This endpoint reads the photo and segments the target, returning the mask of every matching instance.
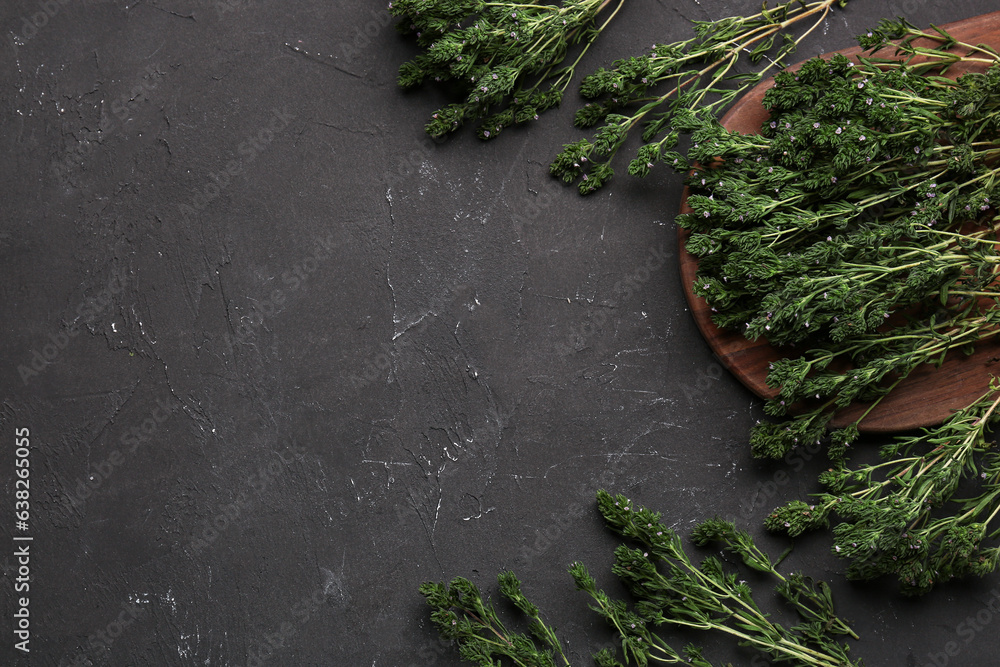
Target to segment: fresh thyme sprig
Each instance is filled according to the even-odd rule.
[[[834,5],[845,7],[848,0],[789,0],[751,16],[735,16],[716,21],[694,22],[695,37],[666,45],[654,45],[649,54],[616,61],[610,69],[602,68],[582,80],[581,94],[592,101],[578,111],[575,118],[578,127],[587,128],[603,123],[591,140],[585,139],[566,145],[550,166],[551,173],[569,183],[578,181],[581,194],[593,193],[614,175],[612,162],[632,131],[641,124],[643,145],[627,169],[634,176],[646,176],[657,163],[665,162],[673,167],[687,168],[683,156],[673,150],[680,135],[696,128],[706,119],[714,118],[742,94],[760,82],[767,71],[784,66],[784,58],[793,53],[797,45],[825,19]],[[754,65],[767,61],[757,72],[734,74],[744,60]],[[799,34],[794,33],[801,21],[809,25]]]
[[[506,657],[525,667],[555,667],[555,657],[559,656],[562,666],[570,664],[554,631],[541,620],[538,610],[521,592],[520,582],[512,572],[501,572],[498,577],[501,594],[529,618],[531,636],[508,630],[500,620],[492,606],[484,602],[478,589],[471,581],[461,577],[454,578],[449,586],[443,583],[425,582],[419,589],[429,605],[434,608],[431,617],[442,638],[456,641],[461,655],[464,659],[479,665],[492,666],[494,658]]]
[[[769,557],[757,548],[750,536],[719,518],[698,525],[691,537],[696,544],[721,543],[726,550],[739,555],[747,566],[778,579],[777,591],[799,615],[801,623],[789,628],[774,622],[755,603],[748,585],[734,572],[726,572],[721,559],[711,556],[696,565],[685,551],[678,535],[662,523],[660,514],[632,504],[627,498],[598,492],[598,507],[609,527],[638,546],[619,545],[612,570],[632,593],[635,603],[631,606],[606,594],[581,562],[574,562],[568,569],[578,588],[593,598],[592,607],[614,627],[621,647],[620,655],[607,647],[593,656],[599,667],[645,666],[651,662],[699,667],[712,667],[699,648],[690,644],[677,651],[659,629],[667,626],[701,629],[724,634],[776,661],[804,667],[846,667],[863,664],[849,659],[848,647],[837,641],[836,636],[858,637],[843,620],[836,616],[829,587],[798,574],[786,577],[778,573]],[[480,665],[496,665],[499,657],[507,657],[523,667],[552,667],[569,663],[553,630],[540,620],[537,608],[522,595],[516,575],[506,571],[499,576],[501,594],[527,615],[533,637],[508,631],[475,586],[465,579],[457,578],[449,585],[427,582],[420,589],[433,609],[432,617],[442,637],[455,640],[463,658]]]
[[[638,601],[632,613],[597,589],[594,580],[578,562],[570,568],[578,587],[588,592],[598,604],[595,608],[620,632],[625,647],[652,661],[657,654],[670,655],[669,645],[646,628],[668,625],[717,631],[737,638],[741,646],[751,647],[781,661],[805,665],[837,665],[843,667],[855,664],[847,656],[847,648],[831,638],[831,634],[846,634],[857,637],[843,621],[834,615],[828,588],[823,584],[813,586],[807,578],[797,575],[787,578],[777,572],[769,557],[758,549],[750,536],[718,517],[699,525],[691,535],[696,545],[717,542],[741,557],[746,565],[777,578],[779,591],[799,613],[804,622],[789,629],[771,621],[753,600],[749,586],[734,573],[726,573],[719,558],[709,557],[696,566],[682,547],[680,537],[661,522],[661,514],[633,505],[624,495],[612,496],[604,491],[598,493],[598,506],[610,529],[639,544],[639,549],[623,545],[617,548],[614,572]]]
[[[1000,556],[1000,548],[984,546],[983,540],[1000,537],[1000,527],[989,527],[1000,511],[1000,457],[991,451],[995,445],[986,437],[999,418],[1000,387],[996,384],[975,403],[952,417],[940,427],[926,430],[919,436],[900,437],[881,451],[883,462],[852,469],[843,464],[828,470],[820,478],[828,490],[811,505],[797,500],[773,511],[765,522],[768,528],[794,536],[811,529],[827,526],[832,516],[842,520],[834,529],[834,552],[851,561],[848,577],[869,580],[885,574],[896,575],[905,594],[921,594],[933,589],[933,585],[968,575],[984,575],[996,570]],[[954,499],[961,482],[974,487],[978,493],[970,498]]]
[[[899,39],[895,57],[811,59],[796,71],[781,71],[763,100],[771,115],[758,136],[729,133],[711,118],[694,129],[689,160],[703,164],[688,175],[690,212],[677,221],[692,232],[686,247],[700,259],[694,291],[708,300],[719,326],[741,329],[747,337],[806,348],[773,363],[766,381],[779,392],[764,408],[768,414],[785,420],[761,422],[750,434],[754,455],[780,459],[793,448],[824,439],[835,413],[857,400],[871,404],[853,424],[830,435],[828,451],[834,467],[821,478],[829,490],[814,503],[794,502],[771,513],[766,526],[794,535],[841,520],[834,530],[835,552],[851,560],[848,576],[865,579],[895,573],[906,593],[921,593],[951,578],[994,571],[1000,561],[997,550],[982,543],[1000,534],[991,524],[1000,509],[996,475],[1000,465],[988,449],[985,432],[996,416],[996,389],[922,437],[901,439],[883,464],[851,470],[845,459],[863,418],[917,367],[942,362],[949,353],[966,352],[1000,332],[1000,238],[1000,54],[988,46],[963,44],[939,28],[922,32],[903,20],[885,21],[858,41],[871,51]],[[955,499],[958,481],[983,471],[981,494],[967,500]],[[943,75],[957,63],[973,63],[985,70],[950,79]]]
[[[400,67],[398,81],[403,88],[415,87],[429,80],[455,83],[465,98],[463,102],[449,104],[435,112],[426,126],[426,132],[437,139],[457,130],[464,122],[482,120],[476,134],[482,139],[493,139],[506,127],[536,119],[546,110],[558,106],[580,60],[589,47],[622,7],[624,0],[564,0],[558,4],[545,4],[539,0],[486,2],[482,0],[394,0],[388,5],[391,14],[403,19],[397,26],[402,33],[414,35],[424,51]],[[583,44],[573,63],[560,68],[571,47]],[[599,15],[610,5],[614,5],[607,18],[599,22]]]

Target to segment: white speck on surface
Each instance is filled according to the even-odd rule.
[[[336,573],[330,569],[324,567],[320,567],[323,577],[323,584],[322,584],[324,595],[335,599],[342,603],[346,603],[349,599],[349,595],[345,585],[345,576],[344,572],[346,560],[346,551],[344,551],[339,573]]]
[[[128,596],[129,601],[133,604],[149,604],[149,593],[144,593],[140,595],[138,594],[132,594]]]
[[[190,644],[188,640],[193,636],[189,634],[180,633],[179,638],[183,644],[179,644],[177,648],[179,657],[184,658],[190,657],[192,652]]]
[[[172,613],[176,614],[177,610],[177,604],[175,599],[172,594],[172,589],[168,589],[167,593],[161,597],[161,601],[168,603],[170,605]]]

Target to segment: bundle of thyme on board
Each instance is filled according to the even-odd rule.
[[[828,450],[834,467],[821,479],[830,491],[810,506],[798,501],[773,512],[766,525],[793,535],[826,525],[836,515],[834,552],[852,560],[848,575],[862,580],[894,573],[906,593],[921,593],[950,578],[996,570],[1000,552],[983,544],[1000,533],[989,526],[1000,510],[997,458],[989,454],[988,430],[996,418],[996,388],[938,428],[887,447],[883,464],[850,470],[846,457],[861,420],[912,371],[995,337],[1000,330],[998,230],[1000,226],[1000,53],[986,45],[963,44],[941,29],[922,31],[902,20],[885,21],[858,41],[871,52],[899,39],[895,58],[812,59],[797,71],[780,72],[763,100],[771,115],[758,136],[730,133],[713,119],[700,119],[692,135],[691,161],[707,165],[688,174],[690,212],[679,216],[678,223],[691,232],[686,248],[700,259],[694,290],[711,304],[717,324],[778,345],[797,345],[796,354],[772,363],[767,382],[779,392],[764,408],[779,420],[762,422],[750,434],[754,455],[779,459],[796,447],[823,439],[833,416],[857,400],[871,405],[853,424],[832,433]],[[957,64],[982,66],[953,80],[943,76]],[[960,482],[974,482],[979,495],[956,500]]]
[[[630,541],[616,548],[613,571],[630,591],[636,603],[631,606],[606,594],[581,562],[575,562],[568,568],[577,588],[590,595],[591,607],[613,627],[621,652],[605,647],[593,656],[598,667],[646,666],[649,662],[705,667],[712,665],[694,644],[677,650],[663,632],[670,627],[705,630],[724,634],[774,662],[804,667],[847,667],[864,664],[849,659],[849,649],[837,637],[858,637],[835,613],[829,586],[800,575],[782,576],[768,556],[757,548],[750,536],[717,517],[696,527],[691,538],[698,545],[716,543],[739,557],[746,566],[776,579],[776,592],[797,613],[799,623],[787,628],[772,620],[754,601],[750,587],[732,571],[727,572],[720,557],[710,556],[696,565],[685,551],[678,535],[662,524],[660,514],[635,505],[626,498],[599,491],[597,505],[609,528]],[[543,620],[537,607],[523,594],[519,580],[511,571],[498,575],[500,593],[527,618],[530,635],[509,630],[472,582],[459,576],[449,584],[426,582],[419,588],[432,608],[432,619],[442,637],[456,642],[462,658],[484,667],[502,664],[501,657],[523,667],[551,667],[570,664],[554,629]]]

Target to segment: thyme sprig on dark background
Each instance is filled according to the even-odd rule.
[[[429,135],[438,138],[453,132],[467,122],[481,121],[476,134],[482,139],[494,138],[507,127],[537,119],[541,113],[558,105],[583,55],[624,4],[624,0],[566,0],[558,4],[547,4],[534,0],[525,2],[468,0],[395,0],[388,5],[392,15],[403,19],[397,26],[402,33],[413,35],[423,51],[400,67],[398,81],[403,88],[416,87],[428,81],[451,84],[466,99],[445,106],[433,113],[425,129]],[[573,46],[581,46],[569,65],[562,65]]]
[[[851,560],[848,577],[870,580],[886,574],[897,577],[904,592],[912,594],[926,593],[935,585],[969,575],[984,575],[997,570],[1000,548],[983,543],[1000,537],[1000,528],[989,527],[1000,511],[1000,458],[992,451],[994,444],[988,436],[999,417],[1000,387],[995,386],[978,401],[955,415],[943,425],[914,436],[901,437],[882,449],[882,462],[850,468],[845,463],[829,469],[819,478],[828,491],[809,504],[796,500],[772,512],[765,523],[768,528],[794,536],[813,529],[827,527],[832,517],[840,520],[834,530],[834,553]],[[967,498],[954,498],[961,485],[974,494]]]
[[[692,533],[692,541],[700,546],[715,544],[740,557],[745,566],[774,578],[778,594],[796,614],[800,622],[788,628],[780,624],[759,607],[748,584],[718,556],[709,556],[697,564],[683,547],[681,538],[662,523],[660,514],[636,505],[625,497],[598,491],[597,505],[609,528],[629,541],[616,549],[612,571],[633,595],[631,605],[604,592],[582,562],[573,562],[568,569],[577,587],[592,599],[591,608],[605,619],[616,634],[620,652],[605,647],[593,656],[598,667],[644,666],[652,663],[712,667],[699,647],[689,644],[677,650],[665,632],[669,628],[704,630],[725,636],[777,662],[805,667],[848,667],[864,663],[850,660],[848,647],[839,640],[843,637],[858,638],[845,621],[836,615],[829,586],[799,574],[784,576],[746,532],[737,530],[732,523],[716,518],[700,524]],[[515,574],[505,571],[498,576],[500,593],[528,619],[530,635],[509,630],[475,585],[461,576],[446,583],[425,582],[420,590],[433,610],[431,616],[442,638],[454,640],[463,658],[481,666],[495,665],[502,656],[523,667],[552,667],[570,664],[553,628],[542,620],[538,608],[525,597]]]
[[[656,164],[664,161],[674,168],[687,166],[683,156],[674,150],[680,134],[696,129],[704,119],[714,118],[741,95],[761,81],[767,72],[784,66],[784,59],[795,51],[798,44],[825,20],[834,5],[845,7],[848,0],[822,0],[811,2],[789,0],[750,16],[735,16],[714,21],[694,22],[695,37],[674,43],[654,45],[648,54],[615,61],[610,69],[602,68],[582,80],[581,94],[592,101],[575,113],[575,124],[583,129],[601,125],[591,138],[567,144],[549,167],[552,173],[567,182],[578,182],[581,194],[593,193],[614,175],[613,160],[630,135],[641,126],[643,145],[627,167],[631,175],[645,177]],[[744,60],[754,66],[765,63],[754,72],[737,73]]]

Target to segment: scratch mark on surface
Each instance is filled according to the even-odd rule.
[[[398,322],[397,314],[398,306],[393,285],[392,286],[390,273],[391,267],[391,259],[393,255],[393,251],[395,230],[395,222],[392,205],[393,201],[391,187],[386,189],[385,197],[388,203],[390,223],[388,248],[385,271],[385,277],[388,288],[389,287],[393,305],[392,317],[393,329]]]
[[[438,313],[432,311],[428,311],[423,314],[416,320],[405,326],[403,330],[394,333],[392,340],[394,341],[401,336],[420,324],[426,317],[431,316],[437,317]],[[394,323],[397,323],[394,315]]]
[[[303,56],[310,60],[333,68],[341,72],[356,78],[363,79],[362,75],[347,69],[336,63],[324,59],[333,59],[335,56],[327,54],[312,53],[298,46],[286,42],[284,45],[294,52]],[[303,43],[300,39],[298,43]]]
[[[466,495],[475,499],[478,505],[478,511],[476,514],[465,517],[463,517],[463,521],[468,521],[472,519],[477,519],[481,518],[485,514],[494,511],[496,508],[492,506],[487,508],[484,512],[482,502],[480,498],[469,493],[466,493]]]
[[[409,466],[414,464],[407,462],[384,461],[380,460],[365,459],[360,462],[366,464],[381,464],[385,469],[387,474],[386,483],[387,490],[395,480],[391,470],[390,465]]]
[[[378,133],[376,129],[362,129],[338,125],[331,123],[318,120],[309,121],[313,124],[341,131],[344,131],[356,134],[361,134],[371,136],[378,136]]]
[[[184,19],[188,19],[193,21],[197,21],[193,14],[182,14],[160,7],[156,5],[149,5],[153,8],[168,14]]]

